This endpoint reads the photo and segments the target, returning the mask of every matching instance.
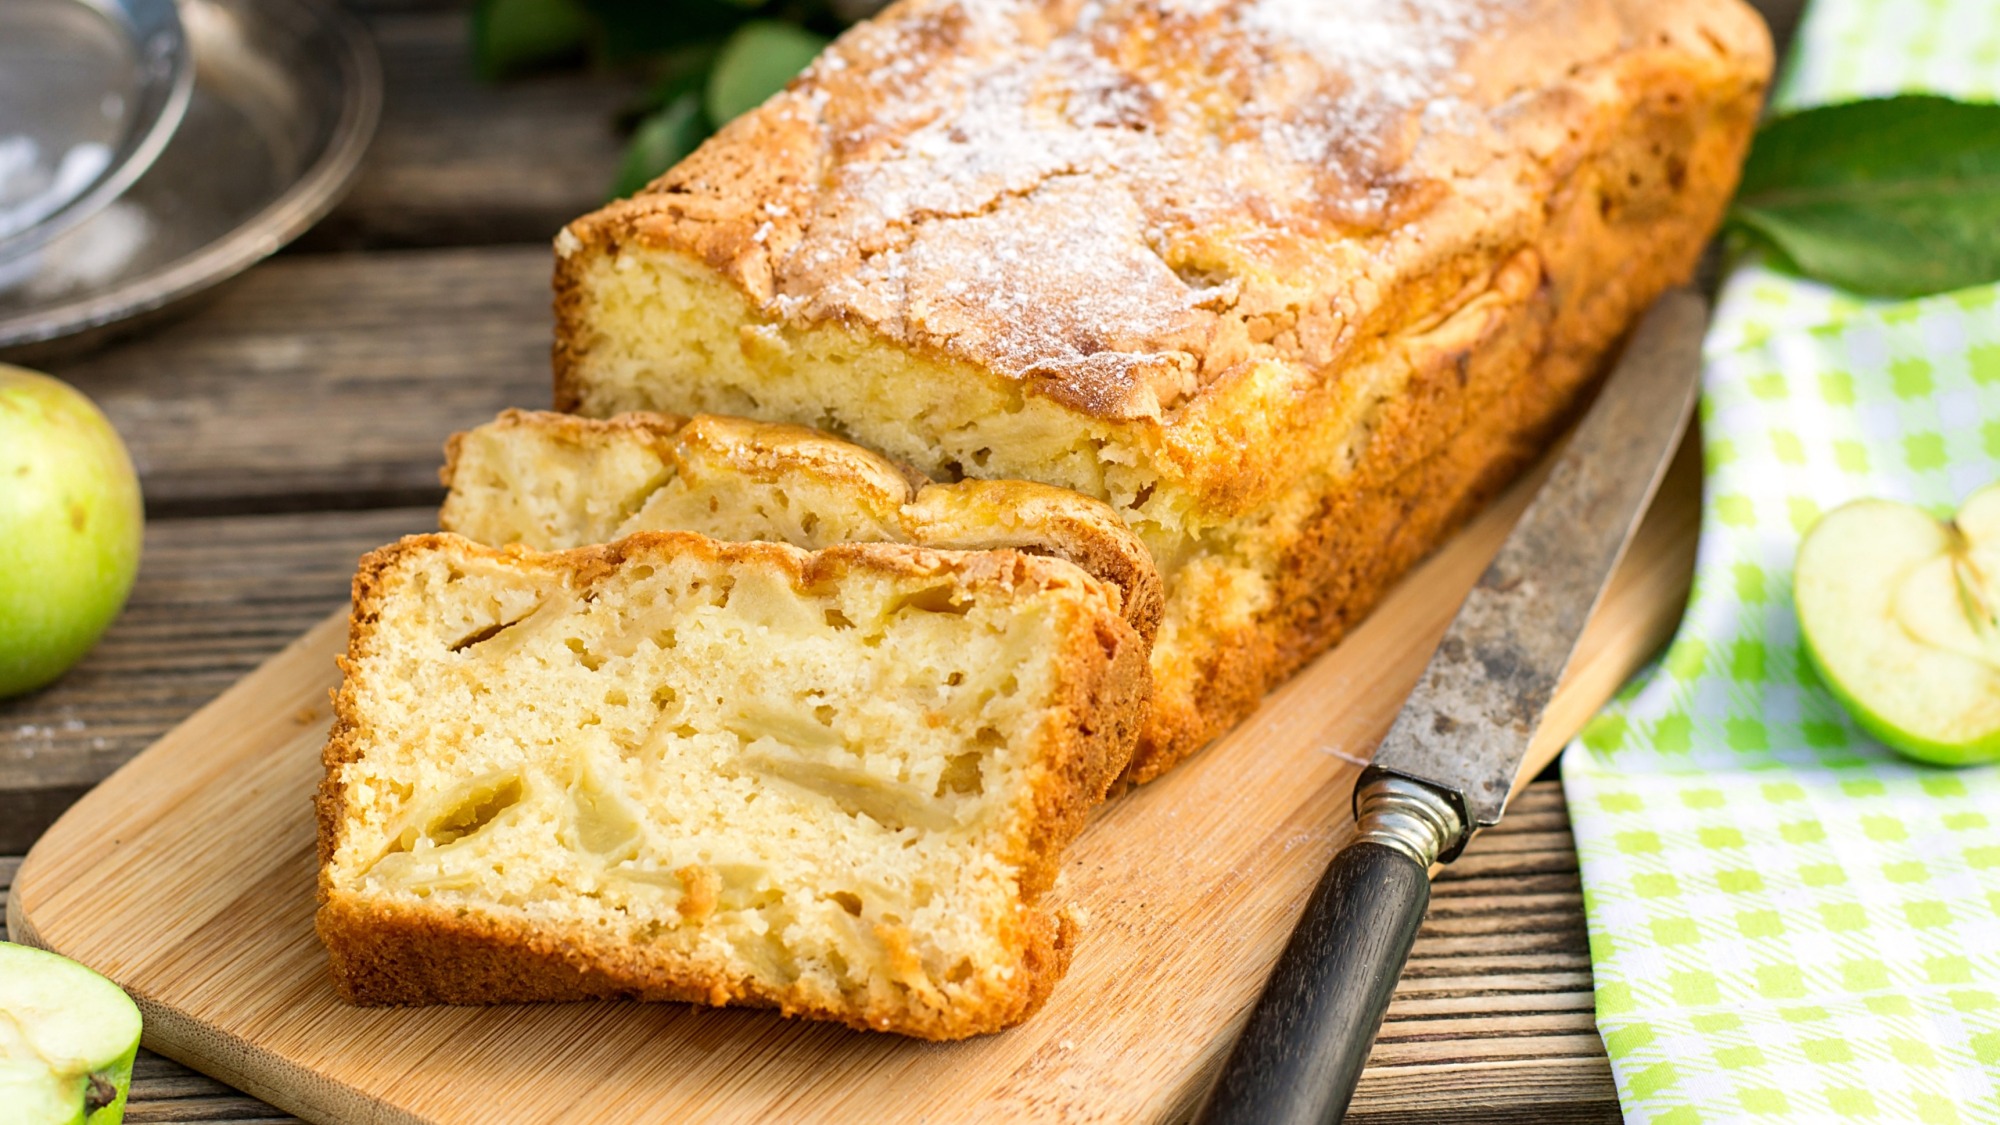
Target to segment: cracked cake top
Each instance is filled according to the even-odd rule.
[[[1309,379],[1396,331],[1426,324],[1489,286],[1503,264],[1536,237],[1549,193],[1607,108],[1630,103],[1614,61],[1651,49],[1710,61],[1718,74],[1747,71],[1765,47],[1748,11],[1727,0],[907,0],[843,36],[788,89],[738,121],[639,195],[572,224],[559,246],[638,244],[697,256],[731,280],[773,321],[842,323],[979,365],[1076,409],[1110,419],[1164,419],[1214,385],[1273,364]]]

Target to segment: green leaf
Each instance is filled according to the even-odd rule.
[[[613,192],[616,197],[630,196],[692,152],[711,131],[702,113],[700,99],[691,91],[675,98],[639,124],[628,146]]]
[[[1868,296],[1913,297],[2000,280],[2000,105],[1966,103],[1925,95],[1861,101],[1811,109],[1772,121],[1758,133],[1731,215],[1732,222],[1763,240],[1805,275]]]
[[[698,102],[705,87],[707,76],[721,45],[719,39],[678,47],[649,56],[647,69],[653,81],[645,93],[618,109],[615,119],[618,130],[629,137],[640,122],[685,93],[695,93]]]
[[[592,25],[589,15],[576,0],[480,0],[471,17],[472,53],[476,72],[483,78],[491,80],[580,55],[588,43]]]
[[[604,29],[599,44],[605,57],[615,61],[639,59],[656,53],[708,40],[720,40],[749,18],[749,6],[730,0],[581,0]]]
[[[664,105],[683,94],[691,93],[700,97],[723,44],[719,39],[690,44],[655,56],[654,61],[656,80],[650,95],[657,105]]]
[[[708,76],[705,105],[710,119],[720,126],[759,104],[778,91],[810,63],[829,42],[824,37],[791,24],[760,20],[744,24],[728,39]]]

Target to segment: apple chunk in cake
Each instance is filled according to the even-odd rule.
[[[414,536],[366,557],[356,578],[354,619],[320,796],[320,930],[342,995],[359,1003],[471,1003],[613,997],[777,1006],[789,1013],[936,1039],[1008,1027],[1035,1011],[1066,967],[1073,927],[1046,899],[1063,849],[1124,765],[1135,739],[1147,686],[1145,647],[1119,611],[1116,591],[1068,562],[1009,551],[953,552],[890,544],[847,545],[812,554],[780,543],[723,543],[688,532],[639,533],[611,545],[547,554],[484,547],[453,535]]]

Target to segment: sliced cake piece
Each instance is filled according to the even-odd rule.
[[[554,550],[610,541],[643,530],[691,530],[720,539],[775,541],[813,550],[845,542],[896,542],[963,550],[1006,547],[1068,559],[1120,590],[1125,616],[1150,644],[1164,608],[1163,587],[1150,551],[1109,505],[1066,489],[1031,482],[970,480],[944,485],[857,445],[810,428],[723,416],[632,413],[601,421],[559,413],[507,410],[489,424],[451,437],[442,479],[450,491],[440,513],[440,527],[483,543]]]
[[[892,544],[843,545],[812,554],[784,544],[722,542],[687,532],[642,532],[609,545],[552,553],[485,547],[451,534],[411,537],[366,556],[356,577],[350,642],[319,794],[320,931],[341,995],[362,1004],[483,1003],[613,997],[774,1006],[793,1014],[942,1040],[996,1030],[1030,1016],[1066,968],[1074,927],[1047,899],[1063,849],[1127,761],[1144,711],[1147,653],[1110,587],[1068,562],[1010,551],[955,552]]]

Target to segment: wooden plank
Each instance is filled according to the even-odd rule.
[[[1559,784],[1542,781],[1523,790],[1500,827],[1477,838],[1458,862],[1443,869],[1434,884],[1432,905],[1352,1106],[1349,1121],[1379,1123],[1435,1120],[1444,1115],[1484,1122],[1615,1122],[1620,1118],[1601,1042],[1595,1031],[1588,953],[1574,849]]]
[[[1378,740],[1452,612],[1526,499],[1518,488],[1428,562],[1346,641],[1280,690],[1242,727],[1173,773],[1107,804],[1068,855],[1066,892],[1092,919],[1068,978],[1039,1017],[1009,1033],[951,1045],[922,1044],[746,1013],[632,1004],[521,1006],[498,1009],[355,1010],[334,1001],[311,925],[312,829],[305,798],[317,779],[320,730],[299,716],[334,682],[328,659],[343,641],[343,621],[331,617],[86,797],[39,842],[20,872],[9,908],[16,935],[82,959],[133,989],[149,1019],[149,1044],[311,1119],[539,1121],[590,1117],[606,1086],[620,1090],[619,1117],[784,1118],[807,1106],[828,1117],[1012,1120],[1029,1115],[1111,1120],[1172,1118],[1191,1107],[1325,861],[1347,834],[1353,748]],[[1561,965],[1549,984],[1559,1001],[1500,1014],[1503,1031],[1478,1037],[1397,1023],[1380,1047],[1398,1113],[1419,1093],[1504,1114],[1545,1101],[1549,1081],[1582,1093],[1599,1070],[1576,976]],[[1606,600],[1556,712],[1580,718],[1602,703],[1575,686],[1621,681],[1666,634],[1685,594],[1698,482],[1684,461]],[[1574,957],[1574,938],[1473,929],[1471,948],[1406,985],[1434,1005],[1483,990],[1471,979],[1501,968],[1503,994],[1532,989],[1548,953]],[[129,912],[144,907],[148,926],[132,928]]]
[[[1591,1028],[1588,964],[1579,972],[1551,953],[1531,972],[1417,980],[1414,971],[1400,986],[1384,1026],[1401,1041],[1458,1042],[1474,1057],[1487,1040],[1534,1035],[1543,1050],[1527,1067],[1512,1061],[1503,1066],[1406,1061],[1393,1045],[1378,1050],[1363,1078],[1349,1121],[1353,1125],[1388,1125],[1433,1121],[1447,1111],[1467,1121],[1466,1108],[1476,1104],[1480,1122],[1616,1122],[1619,1117],[1602,1049]],[[1431,918],[1419,936],[1411,965],[1452,965],[1478,961],[1483,938],[1436,926],[1439,916],[1466,911],[1505,919],[1539,909],[1531,896],[1506,881],[1465,874],[1467,866],[1494,856],[1521,855],[1520,838],[1561,839],[1565,846],[1553,852],[1567,864],[1554,874],[1574,888],[1577,876],[1558,784],[1542,781],[1527,788],[1504,824],[1476,840],[1456,866],[1444,868],[1435,885]],[[149,1050],[137,1064],[128,1120],[136,1122],[210,1122],[219,1125],[262,1125],[296,1119]],[[1551,914],[1547,922],[1565,950],[1583,951],[1587,941],[1579,907]],[[1536,1012],[1566,1012],[1562,1035],[1531,1024]],[[0,915],[4,914],[5,895],[19,857],[0,857]],[[1449,1001],[1440,1001],[1442,983],[1450,983]]]
[[[1607,1059],[1579,1057],[1524,1058],[1507,1064],[1462,1068],[1451,1066],[1382,1068],[1365,1072],[1362,1089],[1368,1091],[1368,1101],[1359,1089],[1346,1121],[1350,1125],[1435,1125],[1440,1121],[1475,1122],[1486,1125],[1614,1125],[1622,1120]]]
[[[385,85],[384,114],[360,176],[346,200],[298,245],[301,249],[410,247],[519,242],[546,245],[561,225],[605,202],[625,147],[615,119],[644,89],[636,74],[594,73],[579,69],[486,83],[473,74],[464,10],[394,10],[371,5],[366,21],[382,56]]]
[[[345,603],[355,561],[361,553],[401,535],[435,527],[434,509],[154,521],[148,528],[140,576],[125,612],[96,650],[68,675],[40,693],[0,702],[0,852],[24,851],[57,816],[87,789],[274,653],[314,622]]]
[[[436,479],[445,437],[508,406],[545,406],[549,403],[550,251],[544,246],[286,257],[264,263],[187,318],[147,335],[50,369],[94,397],[124,436],[142,473],[150,514],[171,516],[239,511],[368,507],[433,502],[442,495]]]

